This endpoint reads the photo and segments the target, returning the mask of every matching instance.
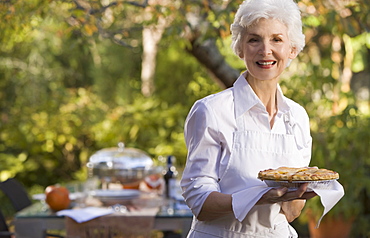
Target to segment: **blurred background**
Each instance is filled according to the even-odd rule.
[[[93,153],[103,148],[116,146],[118,142],[124,142],[126,146],[140,149],[148,153],[154,160],[163,155],[174,155],[180,172],[186,161],[186,149],[183,136],[184,120],[192,104],[198,99],[229,87],[245,68],[242,61],[232,54],[229,28],[240,1],[222,0],[209,1],[205,0],[54,0],[0,0],[0,182],[14,176],[25,185],[31,194],[42,192],[47,185],[86,179],[87,173],[86,164]],[[370,13],[370,0],[298,0],[302,14],[307,45],[283,75],[281,86],[286,95],[305,107],[310,117],[313,146],[312,165],[333,169],[340,173],[340,183],[345,187],[346,195],[324,219],[332,222],[341,218],[348,224],[352,237],[370,237]],[[300,234],[309,237],[310,218],[321,216],[322,208],[318,199],[309,200],[301,216],[294,224]]]

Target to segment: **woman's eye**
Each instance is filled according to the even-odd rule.
[[[274,38],[273,41],[278,42],[283,41],[279,38]]]
[[[247,41],[249,42],[257,42],[257,39],[256,38],[252,38]]]

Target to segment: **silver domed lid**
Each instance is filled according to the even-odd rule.
[[[126,170],[133,170],[137,169],[142,170],[146,170],[152,168],[153,164],[153,160],[144,152],[138,149],[132,148],[126,148],[124,143],[120,142],[117,147],[108,148],[102,149],[98,151],[90,157],[88,165],[89,167],[100,168],[108,168]]]

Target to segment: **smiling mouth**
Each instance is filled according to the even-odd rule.
[[[255,62],[259,65],[264,66],[268,66],[277,64],[276,63],[276,61],[261,61],[257,62],[259,61]]]

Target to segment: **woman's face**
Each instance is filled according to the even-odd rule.
[[[294,59],[296,56],[296,51],[291,47],[289,37],[288,39],[287,27],[277,19],[264,19],[262,18],[247,29],[242,39],[242,51],[239,56],[244,60],[249,74],[253,77],[259,80],[271,80],[278,79],[280,75],[287,66],[289,59]]]

